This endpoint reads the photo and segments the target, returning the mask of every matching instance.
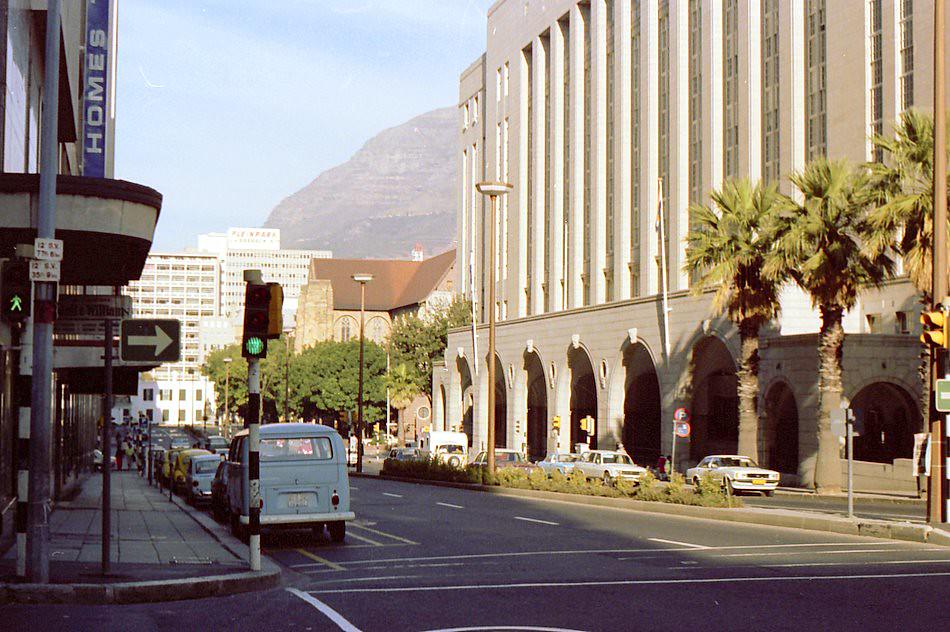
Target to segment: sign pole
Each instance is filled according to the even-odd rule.
[[[249,563],[252,571],[259,571],[261,567],[260,534],[260,458],[259,454],[260,436],[260,359],[248,359],[248,405],[246,423],[249,432],[248,449],[247,488],[249,492],[248,521],[249,545]]]
[[[677,422],[674,417],[674,420],[672,426],[673,430],[672,435],[672,444],[670,460],[670,468],[671,476],[675,471],[675,463],[676,449],[677,439],[676,426]]]
[[[101,551],[101,573],[106,576],[110,571],[111,501],[111,413],[113,396],[112,371],[112,319],[105,319],[103,344],[104,354],[104,377],[105,391],[102,403],[102,416],[103,422],[102,435],[102,528]]]
[[[853,412],[850,408],[845,411],[846,417],[847,449],[847,454],[848,458],[847,463],[848,491],[848,518],[853,520],[854,516],[853,477]]]

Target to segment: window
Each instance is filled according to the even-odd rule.
[[[180,422],[183,422],[187,420],[187,413],[186,409],[179,409],[178,414],[178,419],[176,419]]]
[[[777,182],[780,178],[780,154],[779,65],[779,0],[764,0],[762,11],[762,42],[761,46],[762,102],[762,179],[768,182]]]
[[[807,161],[826,154],[826,68],[825,0],[807,0],[806,29],[806,112],[807,125],[806,132]]]
[[[693,204],[701,204],[703,200],[703,188],[702,173],[703,167],[702,144],[702,35],[702,9],[700,0],[690,0],[688,21],[689,37],[688,43],[689,65],[689,106],[688,110],[689,122],[689,161],[688,165],[689,193],[689,201]],[[691,282],[696,282],[701,271],[697,270],[691,276]],[[690,228],[695,227],[695,219],[690,212],[689,221]]]
[[[143,393],[142,397],[143,401],[154,401],[154,389],[143,389]]]
[[[632,93],[631,158],[631,209],[630,232],[630,257],[631,297],[640,296],[640,270],[639,266],[640,254],[640,180],[641,176],[640,153],[640,12],[640,3],[635,1],[632,5],[631,53],[632,61],[631,65],[632,71],[631,83]]]
[[[723,173],[726,178],[738,176],[739,140],[739,68],[738,57],[739,53],[738,0],[726,0],[724,4],[723,27],[723,156]]]
[[[909,330],[907,322],[907,313],[902,311],[898,311],[895,315],[895,323],[896,333],[903,334],[909,333]]]
[[[870,34],[868,45],[869,49],[870,73],[871,83],[869,93],[870,111],[869,136],[883,135],[883,44],[882,21],[882,0],[870,0],[869,5]],[[876,162],[881,162],[883,158],[883,149],[871,143],[869,138],[868,144],[871,151],[871,159]]]
[[[913,32],[913,0],[900,0],[900,6],[900,82],[901,106],[902,110],[912,107],[914,103],[913,94],[914,47]]]
[[[605,283],[605,301],[614,301],[613,278],[614,248],[614,208],[615,192],[614,159],[616,112],[614,105],[615,84],[614,80],[615,54],[614,4],[613,0],[607,0],[605,4],[606,18],[606,50],[605,54],[606,68],[606,115],[607,119],[606,132],[606,172],[605,247],[606,252],[604,273]]]
[[[170,417],[170,412],[168,409],[164,409],[163,411],[162,409],[162,421],[164,422],[168,422]],[[147,411],[150,412],[152,411]]]
[[[201,389],[197,389],[195,395],[195,399],[196,401],[200,401],[202,400],[202,396],[203,394]]]
[[[534,130],[534,90],[533,47],[529,46],[522,51],[526,80],[525,84],[527,106],[526,119],[527,143],[527,154],[526,158],[527,172],[526,195],[527,200],[526,213],[526,238],[521,242],[525,244],[526,264],[526,285],[525,289],[526,301],[526,315],[533,314],[532,279],[535,273],[534,266],[534,176],[535,162],[534,157],[536,140]]]
[[[880,333],[880,314],[866,314],[867,332],[870,333]]]
[[[153,411],[152,409],[148,409],[145,411],[145,415],[148,421],[151,422],[153,421]]]
[[[339,339],[344,342],[351,340],[351,324],[349,318],[342,318],[340,326]]]
[[[659,157],[658,163],[662,187],[659,193],[661,197],[664,226],[664,232],[662,236],[665,253],[665,268],[669,270],[670,247],[669,232],[670,224],[669,220],[670,154],[670,84],[671,77],[670,66],[670,21],[669,0],[661,0],[658,23],[659,29],[658,41],[659,47],[659,69],[658,73],[659,85],[658,91],[659,115],[658,137]],[[658,269],[658,279],[662,278],[662,271],[658,257],[657,263]]]
[[[187,390],[185,389],[179,389],[179,398],[178,396],[179,401],[186,401],[187,399]]]
[[[332,447],[328,437],[303,437],[301,438],[286,438],[264,439],[260,440],[260,455],[263,460],[278,458],[329,460],[333,457]]]

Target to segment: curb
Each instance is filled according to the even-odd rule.
[[[351,476],[470,490],[507,496],[544,499],[583,505],[607,507],[636,511],[767,526],[791,528],[932,544],[950,546],[950,533],[925,525],[866,519],[848,519],[843,517],[808,515],[779,510],[736,508],[712,508],[628,499],[588,496],[555,492],[414,479],[384,475],[351,474]]]
[[[282,572],[278,565],[262,554],[262,570],[210,576],[177,579],[105,584],[78,583],[70,584],[0,584],[0,604],[14,603],[29,604],[80,604],[93,605],[150,603],[218,597],[270,589],[282,585]],[[248,560],[249,549],[208,516],[189,506],[176,496],[172,496],[172,502],[197,523],[226,549],[239,559]]]

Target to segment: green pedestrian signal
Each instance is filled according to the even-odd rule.
[[[32,285],[29,275],[29,262],[22,259],[13,259],[3,262],[2,268],[2,278],[0,278],[0,286],[2,286],[2,297],[0,297],[0,307],[2,307],[2,316],[5,321],[12,323],[21,323],[30,317],[32,294]]]
[[[22,299],[19,295],[15,295],[10,298],[10,310],[13,312],[23,312]]]
[[[259,357],[265,349],[264,342],[260,337],[252,336],[245,339],[245,351],[248,356],[253,357]]]

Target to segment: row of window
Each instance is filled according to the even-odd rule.
[[[160,389],[158,392],[158,401],[184,401],[188,401],[187,393],[187,389],[178,389],[178,399],[174,399],[175,389]],[[142,400],[148,402],[155,401],[155,389],[149,388],[145,388],[142,392]],[[195,389],[194,401],[202,401],[203,397],[203,393],[202,389]]]

